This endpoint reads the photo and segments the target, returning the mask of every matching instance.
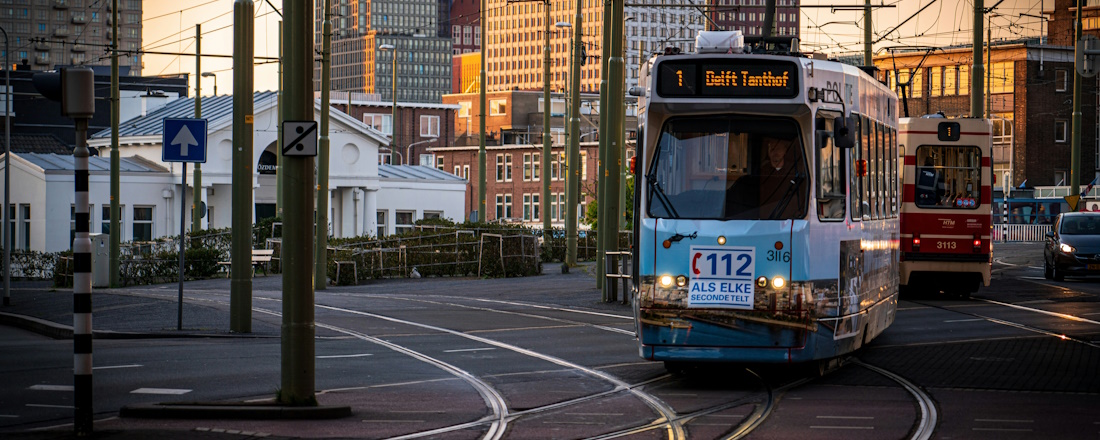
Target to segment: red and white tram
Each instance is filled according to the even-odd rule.
[[[985,119],[967,118],[949,119],[934,115],[920,118],[903,118],[899,120],[899,146],[904,155],[903,181],[904,185],[901,213],[901,241],[900,284],[903,290],[941,291],[965,297],[990,283],[992,256],[991,228],[993,200],[992,192],[991,123]]]

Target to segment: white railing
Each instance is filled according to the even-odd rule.
[[[1040,242],[1044,241],[1046,232],[1050,230],[1051,225],[1047,224],[994,224],[992,233],[993,241],[1000,242]]]

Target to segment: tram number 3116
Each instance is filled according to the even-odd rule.
[[[791,255],[789,251],[771,250],[766,251],[766,257],[767,261],[780,262],[789,263],[791,260]]]

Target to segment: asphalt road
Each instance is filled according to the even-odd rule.
[[[351,405],[354,416],[336,420],[189,420],[116,418],[123,405],[176,401],[241,401],[270,399],[281,386],[280,295],[278,277],[255,278],[252,335],[228,335],[228,280],[187,283],[184,331],[175,330],[175,285],[105,291],[97,299],[96,328],[155,336],[95,340],[96,430],[117,435],[154,433],[165,439],[218,434],[230,439],[263,436],[313,438],[741,438],[768,439],[897,438],[1096,438],[1100,431],[1100,283],[1090,280],[1046,281],[1041,276],[1041,248],[1034,244],[997,245],[994,282],[967,301],[928,295],[902,299],[894,324],[871,344],[820,377],[805,368],[724,365],[690,369],[685,374],[669,375],[662,364],[639,359],[629,305],[600,303],[593,277],[577,270],[565,275],[549,264],[544,275],[530,278],[388,280],[355,287],[334,287],[316,292],[315,387],[322,405]],[[72,426],[72,343],[0,325],[0,436],[58,439]],[[56,305],[33,307],[16,295],[16,310],[64,323],[66,316]],[[65,292],[26,294],[47,304]]]

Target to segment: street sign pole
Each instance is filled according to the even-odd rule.
[[[180,205],[179,228],[178,265],[178,293],[177,330],[182,330],[183,288],[185,277],[185,239],[187,219],[186,215],[187,163],[196,163],[195,173],[198,173],[198,164],[206,162],[207,129],[207,120],[195,118],[165,118],[163,122],[162,135],[162,162],[181,162],[181,186],[179,191]],[[195,184],[194,191],[199,191],[199,184]]]
[[[180,230],[178,252],[178,275],[179,282],[178,291],[177,330],[182,330],[183,300],[183,296],[185,273],[184,267],[185,247],[185,233],[186,199],[185,194],[187,183],[187,162],[182,163],[180,199],[180,213],[179,222]]]

